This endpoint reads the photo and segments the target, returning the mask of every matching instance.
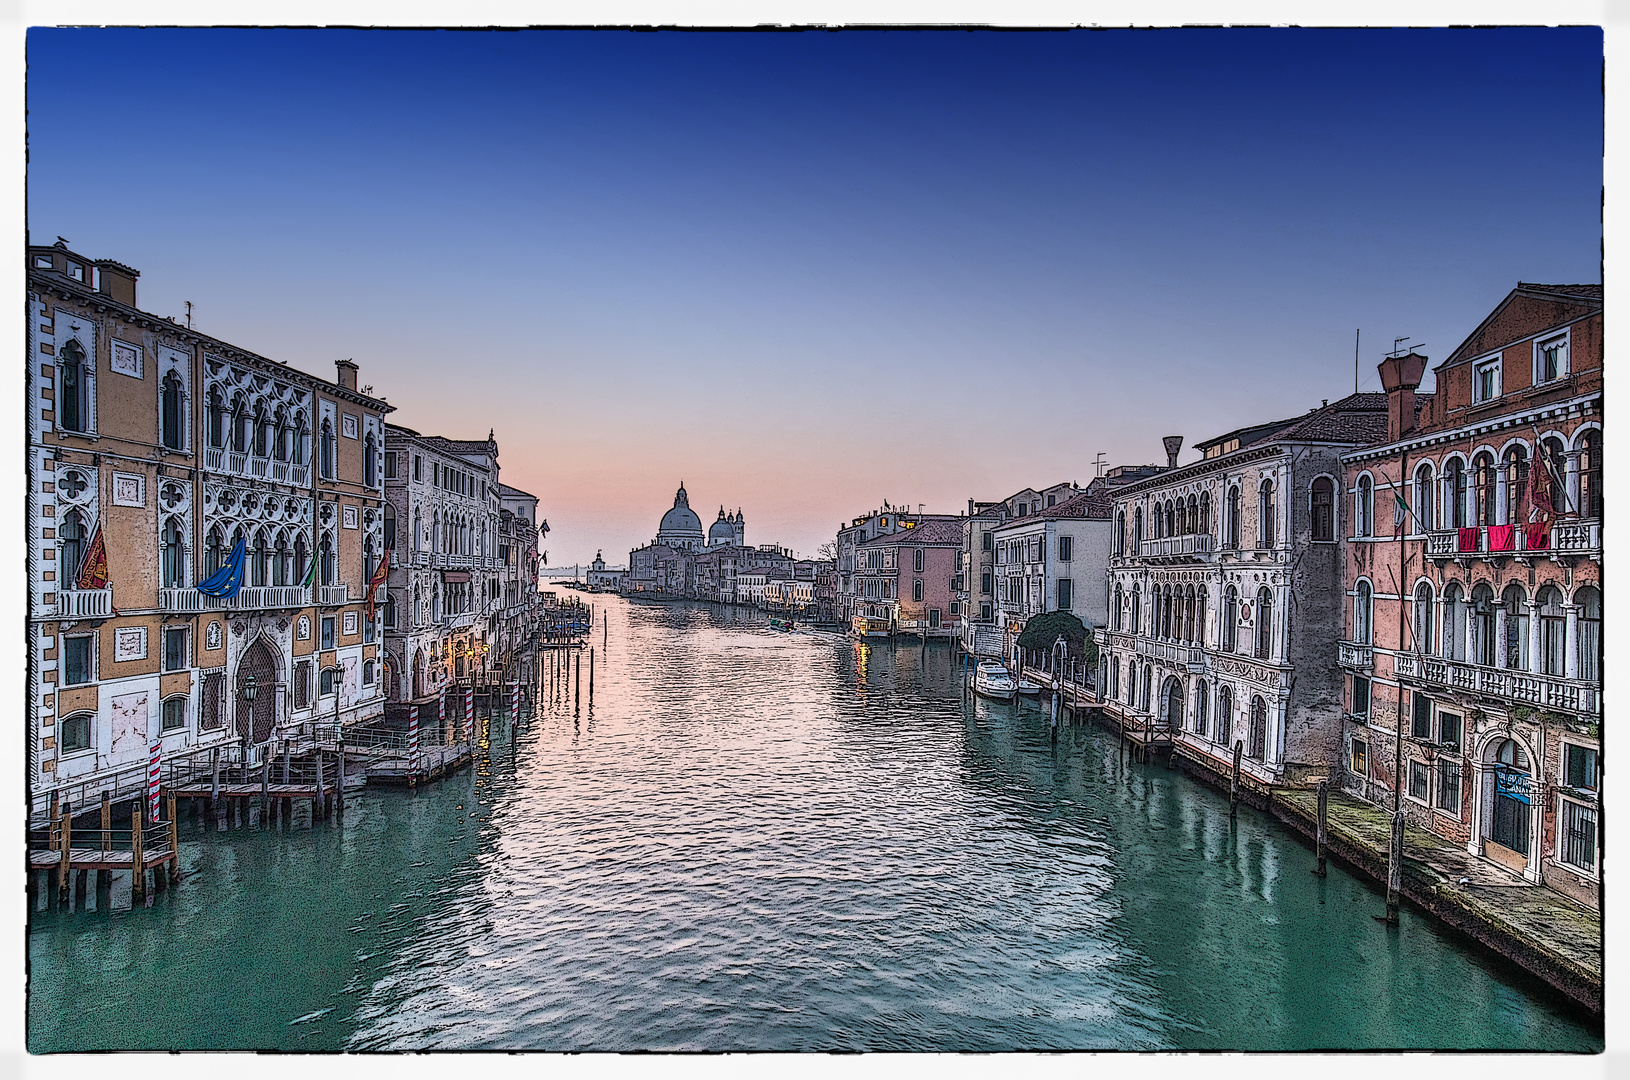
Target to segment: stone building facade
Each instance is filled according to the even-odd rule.
[[[142,788],[151,741],[169,761],[206,751],[262,752],[276,739],[311,737],[316,723],[353,725],[377,718],[384,704],[376,625],[365,618],[365,586],[384,551],[382,464],[386,403],[357,388],[357,365],[340,360],[332,383],[139,309],[136,271],[113,261],[86,259],[59,243],[28,248],[28,501],[30,789],[35,810],[55,791],[80,801],[108,791],[122,798]],[[222,566],[240,540],[245,548],[243,586],[232,598],[209,598],[195,587]],[[106,555],[106,583],[85,575],[98,550]]]
[[[1335,769],[1341,740],[1341,676],[1329,652],[1339,611],[1340,551],[1335,533],[1315,527],[1314,485],[1341,475],[1341,452],[1379,441],[1385,434],[1385,398],[1379,394],[1356,394],[1297,418],[1236,430],[1198,445],[1201,460],[1177,467],[1177,445],[1168,445],[1171,467],[1115,491],[1113,547],[1105,589],[1109,624],[1096,632],[1100,650],[1099,684],[1104,709],[1125,726],[1157,732],[1172,742],[1173,752],[1199,768],[1226,775],[1236,742],[1242,745],[1242,775],[1259,786],[1300,780]]]
[[[1602,663],[1602,411],[1603,315],[1601,286],[1520,284],[1435,371],[1434,393],[1416,394],[1428,359],[1417,354],[1388,358],[1380,367],[1389,405],[1385,441],[1344,455],[1337,506],[1345,549],[1343,632],[1337,655],[1347,676],[1342,780],[1349,791],[1388,807],[1401,804],[1410,820],[1585,903],[1600,903],[1599,775]]]

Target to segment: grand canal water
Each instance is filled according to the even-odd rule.
[[[1341,1048],[1600,1049],[1602,1032],[1539,984],[1406,909],[1395,932],[1377,924],[1378,893],[1336,866],[1324,880],[1311,876],[1312,852],[1272,821],[1245,808],[1231,825],[1225,799],[1173,771],[1120,763],[1112,740],[1091,727],[1067,728],[1055,746],[1035,708],[963,703],[946,648],[858,644],[832,634],[775,632],[755,613],[597,597],[610,634],[596,630],[595,704],[578,708],[556,695],[511,745],[500,723],[478,769],[416,792],[369,792],[351,802],[343,826],[217,832],[183,821],[183,886],[136,910],[35,914],[29,932],[29,1048],[38,1051],[126,1048],[690,1050]]]

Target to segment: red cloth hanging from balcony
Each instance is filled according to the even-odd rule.
[[[1541,521],[1527,523],[1524,527],[1526,550],[1545,550],[1550,547],[1549,540],[1550,528],[1548,522]]]
[[[1462,527],[1457,529],[1457,552],[1474,552],[1478,550],[1478,527]]]
[[[1493,525],[1488,527],[1488,551],[1493,552],[1508,552],[1514,550],[1515,533],[1516,525],[1508,524],[1506,525]]]

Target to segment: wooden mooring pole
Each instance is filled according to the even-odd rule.
[[[589,652],[590,665],[589,682],[589,700],[592,705],[594,692],[595,655],[593,647],[590,647]]]
[[[72,818],[72,808],[70,802],[64,800],[61,805],[60,828],[60,861],[58,869],[58,904],[68,905],[71,901],[70,888],[70,869]]]
[[[178,825],[175,793],[172,791],[167,793],[166,808],[168,813],[171,856],[169,863],[169,879],[172,884],[179,882],[181,876],[179,870],[179,848]]]
[[[1390,926],[1399,925],[1399,896],[1401,889],[1401,880],[1403,852],[1404,815],[1401,809],[1394,811],[1389,852],[1386,905],[1385,914],[1376,918]]]
[[[1236,740],[1234,745],[1232,763],[1229,798],[1231,821],[1237,817],[1237,810],[1242,751],[1243,745],[1242,741]]]
[[[132,812],[131,816],[132,894],[133,903],[144,900],[146,893],[146,873],[144,863],[143,840],[143,809],[140,798],[132,801]]]
[[[1316,850],[1316,867],[1313,873],[1321,877],[1327,875],[1326,862],[1328,795],[1328,781],[1321,780],[1317,787]]]

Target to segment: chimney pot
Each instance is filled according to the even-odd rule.
[[[353,391],[357,391],[357,382],[358,366],[352,359],[336,360],[337,384],[342,388]]]
[[[1389,442],[1398,440],[1416,427],[1416,392],[1428,362],[1428,357],[1411,350],[1406,356],[1388,356],[1377,366],[1387,399]]]
[[[1183,437],[1179,435],[1171,435],[1163,438],[1163,445],[1166,451],[1168,460],[1167,467],[1174,469],[1177,465],[1177,460],[1183,441]]]
[[[98,272],[98,292],[108,296],[115,301],[130,307],[136,307],[136,280],[139,276],[139,271],[110,260],[96,260],[94,265]]]

